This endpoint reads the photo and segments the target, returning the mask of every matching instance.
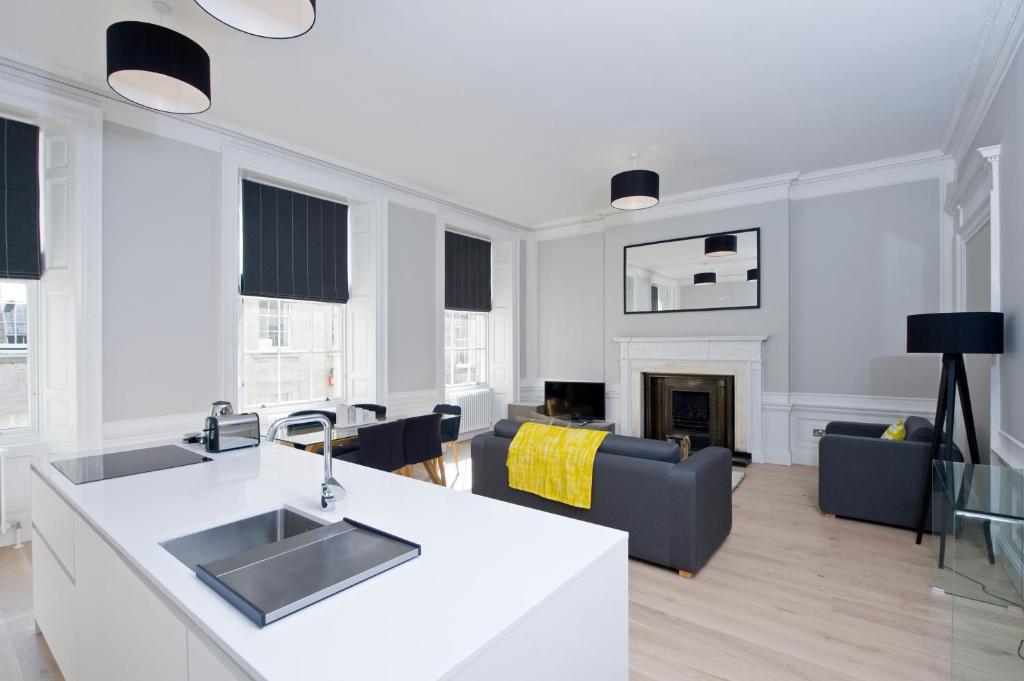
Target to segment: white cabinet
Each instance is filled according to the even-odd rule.
[[[75,608],[75,593],[76,585],[49,547],[43,534],[37,530],[32,546],[34,614],[37,626],[44,636],[52,654],[66,681],[74,681],[78,678],[76,664]]]
[[[80,518],[75,519],[75,546],[77,570],[76,589],[79,681],[188,681],[187,656],[187,626],[184,620],[140,579],[99,535]]]
[[[248,681],[250,677],[243,671],[214,643],[202,632],[190,627],[188,633],[188,675],[189,681]]]

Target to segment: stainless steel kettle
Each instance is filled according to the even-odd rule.
[[[214,417],[228,416],[234,414],[231,402],[220,400],[212,403],[209,416]]]

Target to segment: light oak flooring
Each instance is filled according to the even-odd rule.
[[[1006,650],[1024,626],[1022,613],[957,599],[957,617],[977,616],[978,625],[957,636],[957,675],[951,675],[951,597],[932,592],[932,546],[915,546],[911,532],[822,516],[817,508],[817,468],[754,465],[735,494],[733,534],[697,578],[685,581],[673,571],[635,561],[630,562],[630,660],[632,681],[765,681],[798,679],[827,681],[896,680],[1024,679],[1024,663]],[[25,549],[0,549],[0,679],[15,681],[61,678],[41,637],[33,633],[30,550]],[[469,446],[460,446],[460,478],[446,452],[448,482],[457,489],[469,488]]]

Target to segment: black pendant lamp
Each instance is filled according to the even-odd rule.
[[[125,21],[111,24],[107,30],[107,82],[113,90],[130,101],[152,109],[175,114],[193,114],[205,111],[211,106],[210,59],[205,50],[191,39],[166,27],[138,21]]]
[[[613,176],[611,180],[611,207],[622,210],[637,210],[651,207],[659,203],[659,174],[653,171],[634,168],[639,154],[633,153],[631,157],[634,166],[632,170],[621,172]]]
[[[259,37],[278,39],[286,39],[301,36],[312,28],[316,18],[316,0],[194,0],[200,7],[213,17],[225,24],[240,31]]]
[[[759,278],[759,272],[758,268],[747,269],[747,275],[746,277],[747,281],[757,281]]]
[[[722,234],[708,237],[705,239],[704,252],[706,256],[717,257],[736,255],[737,251],[737,236],[733,234]]]
[[[703,286],[715,284],[717,281],[717,277],[715,272],[701,272],[695,274],[693,278],[693,284],[696,286]]]

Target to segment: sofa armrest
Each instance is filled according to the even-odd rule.
[[[671,474],[673,502],[671,508],[676,515],[672,523],[678,528],[674,536],[682,540],[670,543],[672,565],[694,574],[702,568],[730,534],[732,525],[732,453],[729,449],[718,447],[708,447],[697,452],[673,466]]]
[[[882,424],[849,422],[835,421],[827,424],[826,429],[826,435],[841,435],[854,436],[879,439],[886,430],[890,424]]]

